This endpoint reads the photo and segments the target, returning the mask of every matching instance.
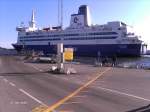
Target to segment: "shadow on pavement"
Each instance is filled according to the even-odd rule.
[[[21,72],[12,72],[0,73],[0,76],[24,76],[29,75],[27,76],[34,75],[48,75],[46,74],[53,75],[67,75],[65,74],[55,74],[48,72],[50,71],[46,71],[44,72],[25,72],[27,73]]]
[[[146,106],[145,106],[135,109],[128,111],[126,112],[150,112],[150,104]]]
[[[47,73],[45,72],[29,72],[25,73],[21,72],[10,72],[12,73],[8,72],[10,73],[0,73],[0,76],[19,76],[32,75],[44,75],[42,74],[40,73]]]

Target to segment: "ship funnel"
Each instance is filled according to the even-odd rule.
[[[89,9],[87,5],[81,5],[79,8],[78,13],[76,14],[72,14],[71,16],[70,27],[73,28],[81,28],[89,26],[91,26],[91,21]]]
[[[86,26],[90,26],[91,24],[91,20],[89,8],[87,5],[82,5],[79,7],[78,14],[84,15],[84,25]]]

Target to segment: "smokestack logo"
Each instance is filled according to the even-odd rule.
[[[74,19],[74,23],[77,23],[79,19],[76,17]]]

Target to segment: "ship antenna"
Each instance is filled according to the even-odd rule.
[[[34,10],[32,10],[32,13],[31,22],[35,23],[35,17]]]
[[[30,20],[29,24],[31,28],[35,28],[35,17],[34,10],[32,10],[31,22]]]
[[[58,21],[58,27],[60,24],[60,0],[58,0],[58,19],[57,17]]]
[[[62,29],[63,25],[63,0],[58,0],[58,24]]]
[[[63,28],[63,0],[61,0],[61,28]]]

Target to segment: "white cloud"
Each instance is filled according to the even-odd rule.
[[[2,42],[1,40],[0,45],[0,47],[7,48],[13,48],[11,44],[11,42],[6,42],[8,41]]]

